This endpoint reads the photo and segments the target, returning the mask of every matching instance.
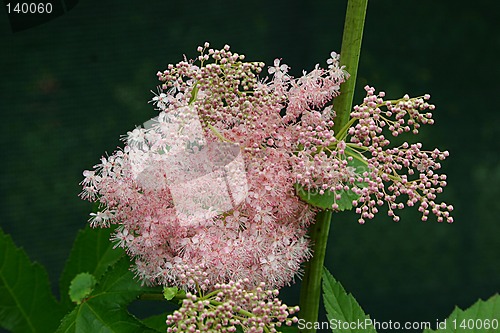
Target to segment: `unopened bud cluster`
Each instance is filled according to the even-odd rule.
[[[191,293],[187,293],[181,307],[172,314],[167,317],[168,332],[236,332],[238,326],[245,332],[277,332],[277,328],[286,325],[290,326],[298,321],[297,317],[288,317],[299,311],[299,307],[288,307],[277,298],[279,294],[279,290],[266,290],[265,283],[261,283],[254,289],[248,292],[245,288],[249,281],[241,280],[242,281],[216,284],[214,291],[203,296],[197,296]]]
[[[431,95],[413,98],[406,95],[397,101],[384,101],[385,93],[381,92],[377,95],[373,87],[365,86],[367,95],[361,105],[355,106],[348,125],[333,137],[325,128],[326,122],[319,122],[315,129],[309,125],[299,141],[305,148],[297,153],[296,174],[298,183],[310,190],[315,189],[321,194],[326,194],[329,190],[339,201],[345,192],[352,191],[356,196],[352,203],[360,217],[358,222],[363,223],[368,219],[372,219],[378,211],[380,206],[387,205],[389,215],[397,223],[400,217],[394,211],[409,206],[417,206],[422,215],[422,220],[426,221],[430,213],[436,215],[438,222],[454,222],[450,214],[454,206],[436,202],[437,194],[441,193],[446,185],[446,175],[437,172],[441,167],[441,161],[449,156],[449,152],[436,149],[431,151],[423,150],[421,142],[412,144],[405,142],[396,147],[391,147],[390,137],[396,137],[407,132],[417,134],[421,124],[433,124],[432,111],[435,107],[427,102]],[[338,204],[334,203],[332,208],[337,210]],[[385,135],[388,131],[389,137]]]

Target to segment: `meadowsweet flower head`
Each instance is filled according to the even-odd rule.
[[[326,103],[325,96],[336,95],[341,79],[331,72],[317,69],[311,77],[294,80],[287,74],[288,66],[277,63],[280,75],[275,75],[272,83],[266,83],[258,77],[265,65],[259,62],[243,62],[244,56],[231,52],[227,46],[220,51],[201,47],[197,61],[182,61],[157,74],[162,83],[152,101],[159,112],[158,117],[133,130],[124,138],[125,146],[84,174],[82,198],[99,201],[106,209],[92,217],[92,225],[105,227],[111,224],[120,224],[112,239],[134,258],[137,276],[146,282],[192,288],[182,277],[184,267],[202,267],[212,284],[243,280],[249,288],[263,282],[272,287],[280,287],[290,282],[300,271],[300,264],[311,256],[305,232],[314,215],[314,210],[295,195],[290,155],[297,147],[298,129],[286,125],[279,113],[286,103],[279,91],[295,90],[297,104],[303,88],[315,94],[305,105],[304,115],[315,112],[313,108]],[[294,112],[299,116],[298,105]]]
[[[186,278],[186,270],[195,267],[203,272],[207,290],[230,281],[239,281],[247,291],[264,283],[271,288],[282,287],[300,273],[300,264],[311,257],[306,231],[318,209],[299,198],[297,187],[329,199],[329,209],[337,210],[352,205],[360,216],[360,224],[375,216],[379,206],[386,204],[393,221],[400,220],[395,211],[406,206],[418,206],[424,221],[432,211],[439,221],[452,222],[451,206],[435,200],[446,184],[446,176],[437,173],[449,152],[423,150],[420,143],[392,146],[389,138],[407,132],[417,133],[422,124],[432,124],[433,105],[428,103],[429,95],[413,98],[407,96],[395,101],[384,100],[384,93],[375,94],[374,88],[366,87],[367,95],[362,104],[355,107],[348,124],[336,134],[333,130],[336,114],[331,102],[339,94],[340,85],[349,77],[333,52],[325,69],[319,66],[297,78],[290,76],[288,66],[277,60],[268,68],[271,78],[264,78],[265,63],[245,61],[245,56],[232,52],[227,44],[222,50],[211,49],[208,43],[198,48],[199,56],[193,61],[184,60],[156,74],[161,83],[151,102],[158,111],[158,117],[131,131],[124,137],[125,147],[106,157],[90,171],[84,171],[82,199],[101,202],[104,210],[91,216],[91,226],[107,227],[111,224],[119,224],[112,238],[116,246],[123,247],[134,260],[136,275],[145,282],[194,290],[196,284]]]

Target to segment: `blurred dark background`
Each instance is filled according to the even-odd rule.
[[[16,243],[25,248],[31,258],[46,265],[56,293],[57,280],[78,230],[85,225],[91,205],[78,198],[83,170],[92,167],[105,152],[111,153],[120,144],[119,136],[154,116],[155,112],[148,102],[157,83],[155,73],[180,60],[184,54],[193,58],[197,46],[208,40],[214,48],[230,44],[233,50],[247,55],[247,59],[264,61],[270,65],[276,57],[291,66],[293,74],[300,75],[303,69],[312,69],[316,63],[324,64],[332,50],[340,51],[346,1],[275,1],[229,2],[217,0],[209,2],[193,1],[135,1],[83,1],[64,15],[47,23],[19,32],[12,33],[6,13],[0,13],[0,96],[1,128],[0,227],[12,235]],[[455,205],[455,224],[438,224],[434,218],[423,224],[415,210],[404,211],[401,222],[395,223],[383,214],[361,227],[352,213],[334,214],[326,265],[347,290],[353,293],[367,313],[379,321],[442,321],[455,306],[468,307],[479,298],[487,298],[500,290],[500,204],[500,168],[498,154],[500,111],[495,103],[499,93],[498,55],[500,50],[499,18],[493,0],[400,1],[378,0],[369,2],[358,80],[358,89],[368,84],[386,92],[388,97],[397,98],[406,93],[415,96],[430,92],[434,104],[436,125],[423,128],[418,139],[428,147],[449,150],[452,156],[442,164],[450,184],[439,198]],[[298,304],[298,290],[296,286],[283,290],[287,303]],[[360,102],[363,96],[360,89],[354,101]]]

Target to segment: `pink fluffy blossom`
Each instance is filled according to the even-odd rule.
[[[83,198],[100,202],[105,209],[91,217],[92,226],[119,225],[112,239],[134,258],[137,275],[148,283],[189,287],[180,279],[183,267],[202,266],[212,284],[241,280],[253,288],[263,282],[272,287],[280,287],[290,282],[300,271],[300,264],[311,256],[305,230],[314,217],[314,210],[295,195],[291,153],[297,149],[299,131],[285,123],[280,114],[284,101],[275,84],[263,84],[258,76],[264,67],[263,63],[243,62],[243,56],[231,53],[227,47],[221,50],[209,50],[198,58],[199,64],[183,61],[158,74],[164,83],[152,101],[159,111],[159,117],[128,133],[125,148],[102,160],[93,171],[85,171]],[[309,80],[306,75],[300,82],[290,80],[286,73],[287,67],[278,63],[275,77],[297,102],[304,93],[300,86],[311,92],[311,98],[304,106],[303,113],[308,114],[310,109],[324,105],[330,96],[337,94],[342,77],[333,71],[315,70]],[[300,117],[298,106],[293,111]],[[213,61],[208,63],[208,54]]]
[[[90,221],[93,226],[107,227],[111,224],[119,224],[113,236],[116,246],[123,247],[134,260],[137,276],[147,283],[194,288],[185,278],[185,267],[201,267],[212,286],[241,280],[246,288],[254,288],[263,282],[272,288],[288,284],[300,271],[300,265],[311,256],[306,233],[307,227],[313,220],[316,209],[299,198],[294,186],[323,195],[333,195],[332,210],[343,209],[339,204],[346,193],[354,196],[351,202],[363,223],[378,212],[378,206],[386,204],[394,221],[400,220],[393,211],[406,205],[397,198],[407,195],[406,206],[418,205],[425,221],[430,212],[451,223],[451,206],[434,201],[446,183],[446,176],[435,173],[448,153],[437,150],[423,151],[420,144],[393,146],[381,132],[386,129],[394,136],[411,130],[416,134],[421,124],[431,124],[433,106],[427,103],[428,96],[385,102],[383,93],[375,94],[373,88],[367,87],[367,96],[361,105],[355,107],[349,125],[337,133],[333,131],[335,112],[330,104],[348,75],[338,62],[338,54],[332,53],[326,70],[318,66],[296,79],[288,74],[289,67],[277,60],[268,69],[271,79],[261,77],[265,65],[260,62],[244,62],[245,56],[230,52],[229,45],[220,50],[209,49],[208,43],[197,49],[201,53],[195,61],[182,61],[156,74],[162,83],[152,101],[159,112],[158,117],[131,131],[125,138],[125,147],[106,157],[93,170],[84,172],[82,199],[101,202],[102,212],[92,214]]]

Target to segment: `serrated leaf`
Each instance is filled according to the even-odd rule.
[[[69,292],[70,299],[77,304],[81,304],[83,300],[89,296],[93,290],[96,283],[96,279],[92,274],[86,273],[80,273],[72,280],[70,285]]]
[[[24,250],[16,247],[11,237],[7,235],[0,229],[0,326],[14,333],[43,332],[54,332],[65,313],[62,306],[57,302],[51,292],[47,272],[41,265],[31,262]]]
[[[428,329],[424,330],[424,333],[431,333],[435,332],[446,333],[492,333],[500,331],[500,296],[496,294],[486,301],[479,300],[469,308],[465,310],[456,307],[450,316],[444,321],[439,324],[440,326],[435,330]]]
[[[99,228],[95,229],[90,228],[90,226],[86,226],[86,228],[79,231],[76,239],[60,279],[60,289],[61,301],[66,307],[68,312],[72,308],[73,304],[68,295],[70,283],[76,275],[83,272],[87,272],[91,274],[98,280],[108,268],[111,265],[115,263],[125,254],[121,248],[113,249],[113,245],[109,239],[113,229],[103,229]]]
[[[325,190],[323,194],[319,194],[319,190],[313,190],[315,191],[304,189],[300,184],[295,184],[296,193],[302,200],[311,205],[323,209],[331,209],[334,203],[338,204],[338,211],[350,210],[353,208],[352,201],[356,200],[360,197],[351,190],[333,191]],[[348,166],[354,169],[354,173],[361,175],[366,171],[367,165],[361,160],[362,156],[348,148],[345,149],[349,156],[356,156],[350,161],[348,161]],[[355,182],[356,187],[366,187],[366,183],[362,182]],[[336,200],[337,193],[341,195],[340,199]]]
[[[64,318],[56,333],[97,332],[109,332],[124,333],[147,332],[157,332],[147,327],[127,311],[127,305],[134,300],[141,294],[153,290],[152,288],[142,287],[139,282],[134,280],[133,273],[129,270],[130,264],[127,257],[123,257],[108,271],[104,275],[86,301],[75,307],[71,313]]]
[[[347,293],[341,284],[337,281],[333,277],[326,268],[324,267],[322,281],[323,287],[323,298],[328,319],[333,333],[352,333],[356,332],[371,333],[376,333],[376,330],[370,325],[366,325],[361,327],[356,323],[366,323],[370,321],[370,317],[366,315],[353,296]]]

